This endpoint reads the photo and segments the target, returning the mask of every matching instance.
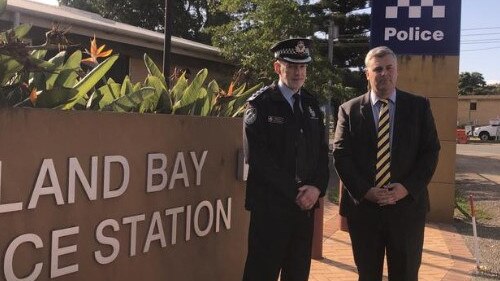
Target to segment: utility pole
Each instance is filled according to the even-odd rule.
[[[311,256],[313,259],[320,260],[324,257],[322,256],[323,244],[323,230],[324,208],[324,198],[320,198],[319,203],[320,207],[314,212],[314,227],[312,249]],[[334,39],[338,38],[338,27],[335,26],[332,15],[329,28],[328,37],[328,58],[331,65],[333,64],[333,45]],[[324,107],[325,115],[325,140],[329,147],[330,135],[331,103],[329,99],[327,103]],[[332,84],[331,79],[329,83],[330,87]]]
[[[163,65],[163,73],[168,87],[170,88],[170,75],[171,53],[171,40],[173,25],[173,0],[165,0],[165,10],[164,33],[164,42]]]
[[[339,33],[339,29],[338,26],[335,25],[334,20],[332,15],[332,20],[331,18],[330,23],[328,33],[328,58],[331,65],[333,65],[333,48],[334,42],[338,37]]]
[[[333,15],[332,15],[329,26],[328,31],[328,60],[332,68],[333,66],[333,49],[334,43],[337,39],[339,34],[339,29],[337,25],[336,27],[334,20]],[[327,142],[329,145],[330,125],[330,121],[332,113],[331,106],[331,102],[330,99],[327,105],[326,104],[325,113],[325,126],[326,132],[325,134],[327,138]],[[329,84],[332,87],[332,83],[330,79]]]

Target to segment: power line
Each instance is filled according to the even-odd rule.
[[[478,51],[489,50],[496,49],[500,49],[500,46],[496,46],[496,47],[483,48],[479,49],[474,49],[464,50],[460,50],[460,52],[467,52]]]
[[[462,37],[469,36],[478,36],[493,35],[499,35],[500,33],[478,33],[474,34],[461,34]]]
[[[500,27],[481,27],[479,28],[467,28],[461,29],[461,31],[470,30],[485,30],[496,29],[500,29]]]
[[[483,39],[463,41],[459,43],[461,44],[485,44],[498,43],[499,40],[500,42],[500,38],[496,38],[494,39]]]

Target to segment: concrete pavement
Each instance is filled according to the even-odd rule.
[[[471,275],[475,268],[475,261],[472,255],[466,246],[460,234],[458,234],[453,226],[449,224],[442,224],[430,223],[426,225],[423,255],[419,276],[419,281],[460,281],[471,280]],[[325,202],[324,214],[323,259],[317,260],[313,260],[311,267],[310,281],[357,281],[357,276],[356,269],[352,255],[350,240],[348,233],[339,229],[339,218],[337,205],[329,202]],[[384,280],[387,280],[387,268],[384,268]]]

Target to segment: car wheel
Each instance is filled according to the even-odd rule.
[[[488,133],[486,132],[482,132],[479,134],[479,138],[483,141],[485,141],[489,140],[490,137]]]

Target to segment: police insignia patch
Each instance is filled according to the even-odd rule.
[[[270,123],[279,124],[283,124],[285,122],[285,118],[277,116],[268,116],[268,122]]]
[[[316,118],[316,115],[313,109],[311,108],[313,107],[308,107],[308,108],[311,118]]]
[[[257,117],[257,109],[252,107],[253,108],[248,108],[245,112],[244,121],[247,125],[251,125],[252,124],[256,121]]]

